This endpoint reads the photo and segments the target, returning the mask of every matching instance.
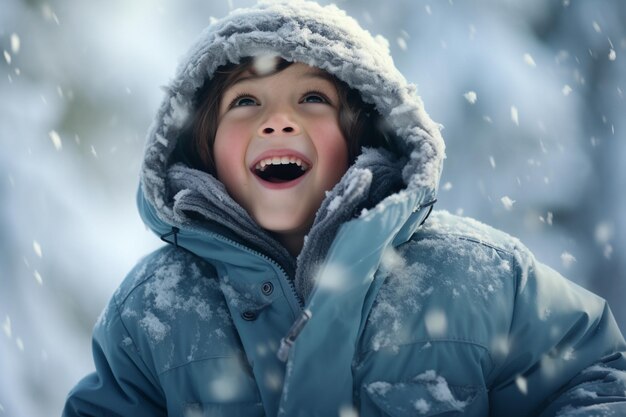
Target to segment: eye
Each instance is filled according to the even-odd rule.
[[[255,98],[248,94],[239,94],[232,100],[230,106],[229,104],[229,108],[249,106],[259,106],[258,102]]]
[[[304,103],[331,103],[328,99],[323,93],[315,91],[311,91],[304,95],[304,96],[301,102]]]

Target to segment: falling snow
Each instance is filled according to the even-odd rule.
[[[566,251],[561,254],[561,261],[564,267],[566,268],[570,268],[576,260],[576,258],[570,253]]]
[[[19,36],[15,33],[12,33],[10,38],[11,50],[14,54],[15,54],[19,53],[20,49],[20,44],[21,44]]]
[[[217,374],[220,376],[209,384],[209,390],[211,394],[217,401],[222,402],[226,402],[231,401],[236,398],[240,390],[240,381],[234,376],[226,374]]]
[[[519,390],[523,395],[527,395],[528,393],[528,384],[527,379],[522,376],[518,376],[515,380],[516,385]]]
[[[447,326],[447,320],[446,315],[444,311],[439,309],[432,309],[427,312],[424,319],[427,331],[430,336],[435,338],[443,336],[445,334]]]
[[[49,132],[49,136],[56,150],[59,151],[62,149],[62,143],[61,139],[59,135],[56,131],[53,130]]]
[[[36,281],[39,285],[41,285],[43,284],[43,280],[41,275],[40,274],[36,269],[34,272],[34,277]]]
[[[264,54],[255,57],[253,61],[253,67],[256,73],[261,76],[270,74],[275,71],[278,60],[278,56],[269,54]]]
[[[4,321],[2,325],[2,329],[7,338],[11,339],[12,335],[11,321],[9,316],[6,316]]]
[[[407,49],[407,45],[406,40],[400,37],[398,38],[397,39],[397,43],[400,49],[404,51],[408,50]]]
[[[526,64],[531,67],[534,68],[536,67],[536,64],[533,58],[530,54],[526,53],[525,55],[524,53],[523,59]]]
[[[472,104],[475,104],[477,100],[477,96],[476,92],[472,91],[469,91],[465,93],[464,96],[467,101]]]
[[[614,49],[610,49],[610,51],[608,55],[609,60],[614,61],[616,60],[616,51]]]
[[[513,206],[516,201],[507,196],[503,196],[500,200],[505,209],[510,211],[511,210],[513,209]]]
[[[510,111],[511,120],[518,126],[519,126],[519,117],[518,110],[515,106],[511,106]]]
[[[33,249],[36,255],[40,258],[42,258],[42,250],[40,245],[36,240],[34,241],[33,242]]]
[[[572,89],[569,85],[564,85],[562,89],[562,93],[564,96],[568,96],[573,90]]]

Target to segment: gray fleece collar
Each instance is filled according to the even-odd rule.
[[[358,208],[372,207],[400,189],[424,193],[430,201],[435,198],[444,156],[444,144],[437,125],[427,115],[413,85],[408,83],[394,66],[386,40],[379,36],[373,37],[336,6],[321,6],[315,3],[296,0],[287,2],[263,2],[252,8],[237,10],[208,27],[183,59],[176,76],[167,88],[165,98],[149,131],[141,174],[141,185],[145,200],[154,207],[159,219],[166,224],[181,227],[197,224],[197,215],[209,222],[217,222],[243,241],[264,249],[283,265],[295,265],[284,248],[267,233],[260,229],[242,208],[228,196],[221,183],[208,174],[179,165],[169,166],[169,160],[179,137],[193,116],[195,94],[218,67],[230,62],[239,62],[243,57],[270,54],[324,69],[360,92],[364,101],[373,103],[384,119],[395,147],[403,157],[380,151],[369,151],[361,155],[323,202],[298,261],[296,282],[303,295],[310,290],[308,276],[322,259],[340,224],[352,218]]]

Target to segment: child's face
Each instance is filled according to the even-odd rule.
[[[279,239],[294,254],[300,251],[304,235],[308,232],[316,212],[325,196],[325,191],[332,189],[348,168],[348,148],[338,123],[339,99],[335,85],[324,72],[300,63],[294,63],[282,71],[263,77],[254,76],[246,70],[224,93],[220,103],[220,116],[213,149],[218,179],[223,183],[231,196],[265,229],[276,233]]]

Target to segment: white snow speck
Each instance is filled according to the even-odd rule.
[[[425,10],[428,15],[432,15],[432,10],[430,6],[431,5],[426,5],[425,8]]]
[[[36,255],[40,258],[42,258],[42,250],[40,245],[35,239],[33,242],[33,249]]]
[[[270,54],[264,54],[254,57],[253,64],[254,71],[260,76],[267,75],[275,71],[278,60],[276,55]]]
[[[425,318],[425,322],[426,328],[428,332],[431,337],[436,337],[441,336],[446,333],[447,324],[447,320],[445,312],[439,309],[434,309],[427,312]]]
[[[447,182],[442,186],[444,187],[442,187],[444,191],[450,191],[453,187],[453,186],[451,182]]]
[[[473,104],[477,101],[477,96],[476,92],[472,91],[469,91],[464,94],[465,99],[470,103]]]
[[[492,352],[498,355],[503,356],[508,355],[510,347],[510,343],[506,335],[500,335],[502,336],[497,336],[492,340],[491,345]]]
[[[239,389],[239,381],[235,378],[226,374],[223,374],[217,379],[211,382],[209,388],[210,391],[215,398],[220,401],[225,402],[233,400],[237,396]]]
[[[562,89],[562,93],[564,96],[568,96],[573,90],[572,89],[569,85],[564,85]]]
[[[4,412],[5,411],[3,406],[2,405],[1,403],[0,406],[0,412]]]
[[[5,61],[10,65],[11,63],[11,56],[9,52],[5,50],[4,49],[3,53]]]
[[[417,411],[421,414],[425,414],[429,412],[430,410],[430,404],[426,401],[423,399],[419,399],[415,401],[414,406]]]
[[[61,139],[59,135],[56,131],[53,130],[49,132],[49,136],[56,150],[59,151],[62,149],[62,143]]]
[[[44,17],[44,19],[49,21],[51,20],[55,22],[58,26],[60,23],[58,17],[49,4],[43,4],[42,7],[42,13]]]
[[[339,409],[339,417],[359,417],[358,412],[354,407],[353,405],[342,405]]]
[[[572,393],[574,397],[575,397],[583,399],[588,398],[594,399],[598,397],[598,394],[595,392],[589,391],[583,388],[579,388],[575,390]]]
[[[336,291],[340,290],[349,284],[347,278],[350,276],[345,270],[342,266],[334,264],[329,264],[317,278],[319,288],[323,288],[327,290]]]
[[[565,361],[567,361],[575,359],[575,353],[574,348],[570,347],[568,347],[563,351],[562,356]]]
[[[615,50],[611,48],[608,56],[609,60],[614,61],[616,60],[616,52]]]
[[[23,352],[24,350],[24,345],[23,340],[19,337],[17,337],[15,341],[18,349]]]
[[[34,272],[34,277],[36,281],[40,286],[41,284],[42,286],[43,282],[42,278],[40,274],[36,269]]]
[[[603,251],[603,254],[606,259],[610,259],[613,251],[613,249],[612,245],[608,244],[606,244]]]
[[[373,382],[367,385],[367,388],[366,388],[369,393],[375,393],[382,396],[385,396],[392,386],[388,382],[378,381],[377,382]]]
[[[495,160],[493,156],[489,156],[489,161],[492,168],[494,169],[496,168],[496,164]]]
[[[513,206],[516,201],[507,196],[505,196],[500,199],[500,200],[506,210],[512,210]]]
[[[527,395],[528,391],[528,386],[527,379],[520,375],[515,380],[516,385],[519,390],[523,395]]]
[[[162,341],[165,337],[169,331],[170,327],[166,324],[162,323],[152,312],[148,311],[140,322],[141,327],[144,328],[151,338],[158,342]]]
[[[546,217],[544,218],[543,216],[539,216],[540,221],[547,223],[548,225],[552,225],[553,223],[553,214],[552,212],[548,212]]]
[[[343,200],[343,197],[339,195],[337,196],[335,196],[328,205],[327,210],[328,212],[332,212],[339,208]]]
[[[97,159],[98,157],[97,151],[96,150],[92,144],[91,148],[91,152],[93,156]]]
[[[596,242],[599,244],[605,244],[609,242],[613,235],[614,229],[613,225],[607,222],[601,222],[596,226],[594,234]]]
[[[529,53],[525,53],[523,56],[524,62],[529,66],[533,68],[537,67],[536,66],[536,63],[533,58]]]
[[[19,52],[20,48],[20,39],[19,37],[16,33],[12,33],[10,39],[11,49],[14,54],[16,54]]]
[[[391,247],[387,247],[384,251],[381,259],[381,263],[384,268],[390,270],[397,270],[406,266],[406,262],[405,261],[396,250]]]
[[[268,372],[265,376],[265,380],[266,384],[271,390],[278,391],[282,388],[282,379],[281,375],[275,372]]]
[[[455,398],[449,388],[446,379],[441,376],[438,376],[434,370],[429,370],[413,378],[417,381],[426,382],[429,393],[438,401],[448,403],[458,411],[462,411],[468,403],[465,401],[460,401]]]
[[[7,337],[7,338],[11,339],[12,335],[12,331],[10,317],[7,315],[2,325],[3,332],[4,332]]]
[[[561,260],[564,267],[567,268],[571,267],[572,265],[576,260],[576,258],[570,253],[566,251],[564,251],[561,255]]]
[[[599,24],[595,21],[593,21],[592,24],[594,30],[598,33],[602,32],[601,31],[601,28]]]
[[[518,110],[515,106],[511,106],[510,111],[511,119],[518,127],[519,125],[519,117]]]
[[[400,49],[404,51],[407,50],[407,45],[406,40],[400,37],[398,38],[397,39],[397,43],[400,48]]]

